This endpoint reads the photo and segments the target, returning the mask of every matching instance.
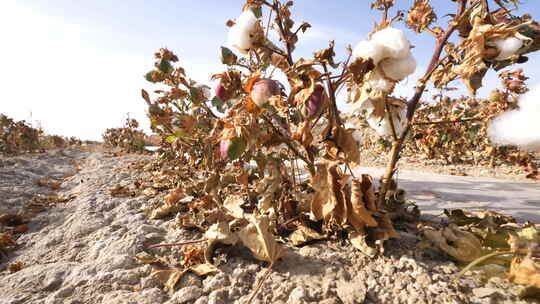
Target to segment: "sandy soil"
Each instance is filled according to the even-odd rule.
[[[254,259],[246,248],[236,246],[217,249],[219,272],[202,277],[192,274],[184,276],[174,291],[165,291],[159,281],[151,278],[152,267],[139,262],[135,257],[144,254],[158,255],[170,260],[181,259],[181,251],[176,247],[148,249],[150,244],[200,239],[200,232],[177,227],[174,217],[151,221],[141,210],[147,205],[161,202],[163,194],[128,197],[112,197],[110,191],[117,184],[129,186],[139,180],[147,178],[150,173],[130,168],[130,164],[153,156],[132,154],[115,156],[105,151],[64,150],[9,158],[0,158],[0,213],[28,213],[27,224],[30,230],[19,235],[16,248],[0,259],[0,304],[43,303],[102,303],[106,304],[125,303],[244,303],[267,265]],[[429,250],[418,250],[419,236],[409,231],[404,224],[400,233],[401,239],[388,241],[383,255],[373,259],[363,255],[346,242],[333,240],[315,243],[300,248],[288,247],[288,253],[274,268],[258,295],[254,303],[519,303],[536,303],[517,299],[518,287],[498,277],[484,280],[468,276],[457,280],[455,275],[459,268],[443,256]],[[70,199],[29,211],[32,199],[36,194],[51,195]],[[25,265],[21,270],[12,273],[7,268],[18,261]],[[0,224],[1,232],[13,228],[9,225]],[[56,181],[61,182],[60,188],[53,186]]]

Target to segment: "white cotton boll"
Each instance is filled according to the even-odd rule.
[[[522,40],[515,37],[508,37],[510,38],[502,39],[496,39],[492,41],[492,42],[498,50],[500,54],[494,59],[500,61],[508,59],[512,56],[523,46],[523,42]]]
[[[377,65],[380,61],[388,56],[387,53],[386,48],[382,45],[370,40],[364,40],[357,44],[353,52],[353,57],[355,58],[372,59],[374,64]]]
[[[372,35],[371,40],[378,44],[386,47],[389,57],[396,58],[404,58],[408,56],[410,51],[410,43],[404,34],[402,30],[390,27],[384,29],[377,32]]]
[[[520,109],[507,112],[499,116],[492,120],[488,129],[488,134],[490,138],[495,144],[502,145],[515,145],[524,150],[533,151],[540,151],[540,85],[538,85],[520,99],[519,104]]]
[[[370,74],[367,80],[367,83],[371,89],[372,90],[379,90],[388,93],[392,92],[394,85],[394,83],[385,78],[382,74],[378,69],[374,69]]]
[[[229,29],[228,36],[228,45],[235,48],[243,54],[247,54],[249,50],[252,46],[252,42],[251,33],[253,32],[257,19],[254,14],[251,10],[245,10],[240,16],[237,20],[235,24]]]
[[[252,45],[251,37],[250,36],[250,32],[246,31],[242,28],[235,25],[229,29],[228,38],[228,45],[236,49],[243,54],[247,54]]]
[[[390,58],[383,60],[380,65],[382,70],[387,77],[392,79],[396,81],[399,81],[405,78],[415,72],[417,64],[415,59],[409,51],[409,56],[400,59]]]
[[[236,22],[236,25],[252,30],[257,21],[257,18],[251,9],[246,9],[248,10],[243,11],[241,15],[239,17]]]
[[[392,127],[390,122],[386,116],[383,120],[379,117],[371,117],[366,120],[371,128],[374,129],[379,136],[388,136],[392,135]],[[406,117],[406,108],[402,108],[398,113],[394,112],[392,113],[393,117],[394,126],[397,136],[400,136],[404,130]]]

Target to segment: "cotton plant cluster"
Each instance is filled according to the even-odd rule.
[[[248,10],[244,10],[237,20],[235,24],[229,29],[227,42],[230,46],[236,49],[243,54],[247,54],[249,50],[253,45],[253,37],[256,30],[257,18],[251,9],[246,9]]]
[[[492,120],[488,129],[488,133],[493,143],[500,145],[515,145],[524,150],[533,151],[540,151],[540,85],[538,85],[530,91],[519,100],[519,109],[507,112]]]
[[[361,41],[355,48],[353,52],[353,56],[355,60],[362,60],[366,61],[371,59],[375,67],[365,78],[361,90],[359,101],[353,104],[353,111],[363,110],[367,110],[369,125],[381,136],[387,136],[392,134],[391,123],[387,117],[382,117],[374,115],[378,102],[380,107],[385,101],[385,97],[392,93],[396,83],[404,79],[416,71],[417,63],[411,51],[411,45],[402,30],[391,27],[388,27],[373,34],[369,40]],[[405,118],[405,107],[394,107],[392,114],[392,118],[397,135],[401,134],[404,128]]]

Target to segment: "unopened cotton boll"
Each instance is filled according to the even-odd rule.
[[[263,107],[268,101],[272,96],[280,94],[280,87],[278,83],[274,80],[265,78],[258,80],[253,86],[250,95],[254,103],[259,107]]]
[[[523,41],[521,39],[514,37],[508,37],[510,38],[502,39],[496,39],[491,42],[495,45],[495,46],[499,52],[498,56],[494,59],[500,61],[508,59],[514,55],[523,45]]]
[[[361,58],[366,60],[370,58],[373,60],[374,65],[377,65],[380,61],[388,56],[385,46],[379,44],[374,41],[368,40],[364,40],[357,44],[353,52],[353,58]]]
[[[390,58],[383,60],[380,65],[382,70],[387,77],[396,81],[399,81],[405,78],[415,72],[417,64],[415,59],[409,51],[409,56],[400,59]]]
[[[251,35],[254,30],[257,19],[253,12],[248,9],[243,12],[237,20],[235,24],[229,29],[228,36],[228,44],[232,47],[236,48],[240,53],[247,54],[252,45],[252,39]]]
[[[533,151],[540,151],[540,85],[538,85],[530,91],[519,100],[519,109],[507,112],[497,117],[491,121],[488,130],[488,134],[493,143],[500,145],[515,145],[524,150]]]
[[[371,40],[376,43],[385,47],[387,52],[387,57],[398,58],[404,58],[409,56],[411,44],[405,36],[402,30],[390,27],[384,29],[377,32],[372,35]]]

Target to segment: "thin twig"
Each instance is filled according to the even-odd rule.
[[[490,254],[481,257],[473,261],[469,264],[457,274],[458,278],[460,277],[473,267],[493,257],[504,255],[512,254],[512,251],[505,251],[501,252],[494,252]]]
[[[274,264],[274,262],[272,262],[269,266],[264,273],[262,278],[261,278],[253,292],[250,297],[246,303],[246,304],[250,304],[257,294],[265,280],[268,278],[271,272],[271,270]]]
[[[268,19],[267,26],[265,34],[265,37],[267,40],[268,36],[269,30],[272,16],[273,10],[270,10]]]
[[[208,241],[208,239],[203,239],[199,240],[196,240],[183,242],[177,243],[165,243],[153,245],[147,248],[150,249],[160,247],[165,247],[180,246],[193,244],[200,243]]]
[[[311,175],[315,175],[315,169],[314,164],[301,154],[291,142],[289,138],[281,133],[277,127],[271,122],[269,118],[263,115],[260,116],[274,129],[274,130],[283,140],[286,145],[293,151],[295,155],[301,159],[306,163],[311,174]]]
[[[387,101],[385,99],[385,107],[388,115],[389,123],[390,121],[391,130],[394,141],[395,141],[399,140],[397,134],[394,123],[391,111],[390,112],[390,107]]]
[[[422,125],[427,125],[442,124],[459,123],[473,121],[481,121],[486,119],[482,117],[478,117],[476,118],[470,118],[453,120],[449,120],[431,121],[418,122],[414,122],[411,124],[415,126]]]
[[[327,80],[327,84],[329,96],[331,100],[331,105],[332,113],[331,113],[335,122],[337,122],[340,127],[342,124],[341,119],[339,116],[336,102],[336,98],[334,88],[332,82],[328,77]],[[322,64],[325,73],[329,75],[329,72],[326,63]]]

